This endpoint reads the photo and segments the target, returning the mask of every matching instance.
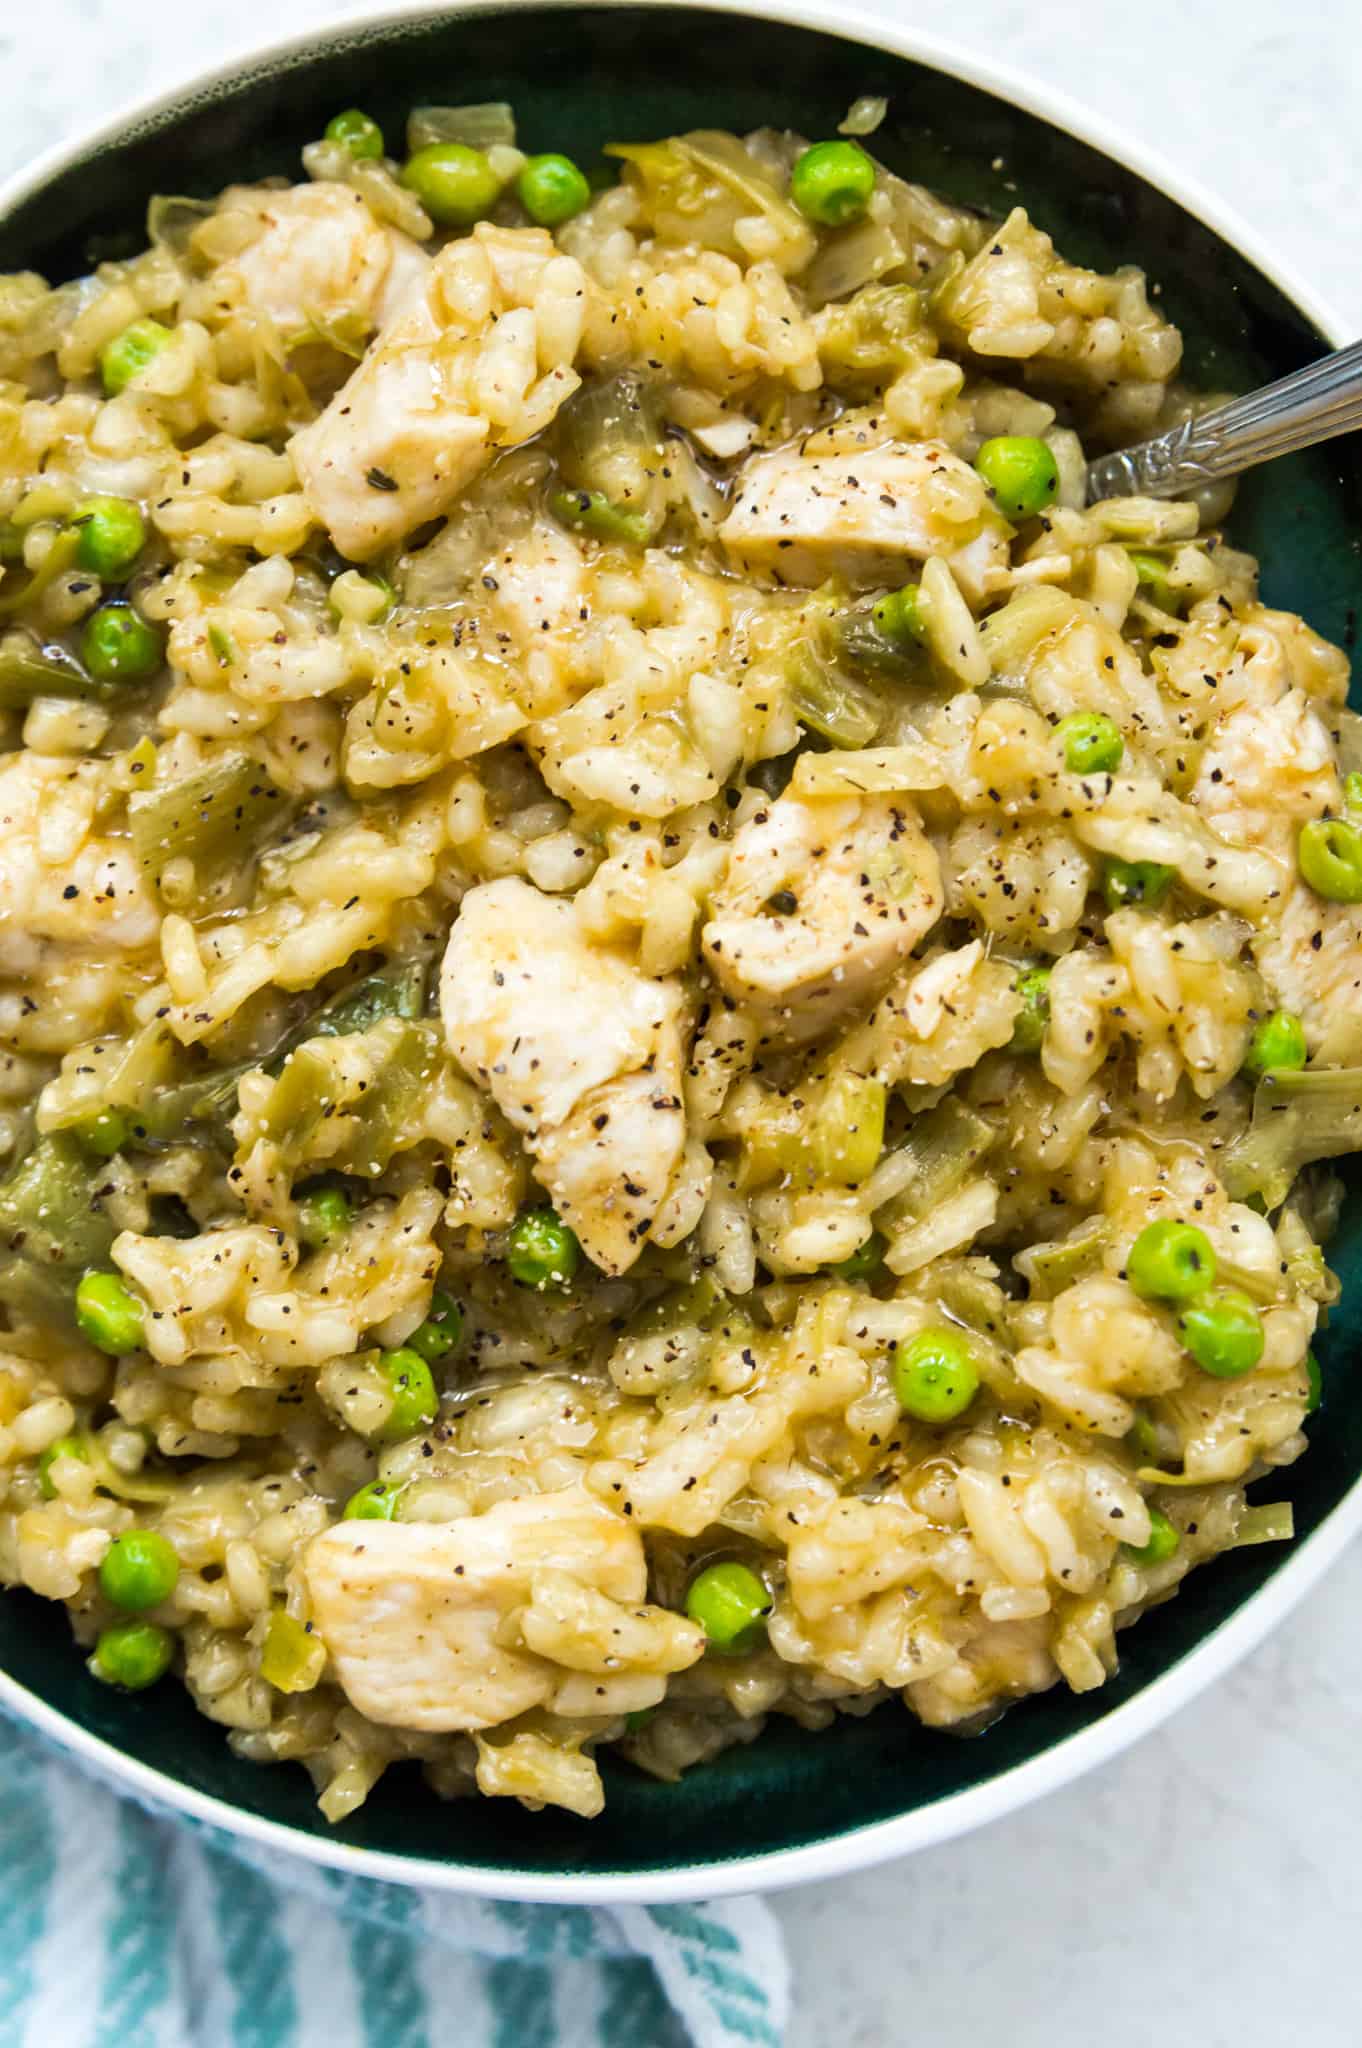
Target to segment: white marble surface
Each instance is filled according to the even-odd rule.
[[[1355,1547],[1288,1625],[1233,1675],[1129,1755],[1020,1816],[886,1870],[785,1895],[778,1904],[796,1955],[797,2010],[789,2048],[1149,2048],[1355,2048],[1362,2035],[1352,1942],[1362,1940],[1358,1847],[1362,1824],[1362,1549]],[[1026,0],[913,0],[913,21],[1064,88],[1161,150],[1235,207],[1362,331],[1362,246],[1357,207],[1362,175],[1362,29],[1354,0]],[[0,0],[1,172],[116,106],[261,39],[364,10],[352,0],[237,0],[220,11],[184,0]],[[901,17],[904,0],[865,0]]]

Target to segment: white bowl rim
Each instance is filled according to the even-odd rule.
[[[196,1790],[121,1752],[0,1671],[0,1705],[138,1801],[238,1836],[260,1853],[287,1854],[378,1881],[524,1903],[625,1905],[688,1902],[841,1877],[952,1839],[1004,1817],[1113,1758],[1186,1705],[1264,1639],[1319,1580],[1362,1526],[1361,1474],[1346,1495],[1257,1592],[1162,1675],[1099,1720],[982,1785],[949,1795],[922,1809],[845,1830],[803,1846],[637,1874],[557,1875],[400,1855],[306,1834]],[[1012,103],[1107,155],[1169,197],[1249,260],[1336,347],[1351,338],[1343,317],[1219,198],[1066,94],[938,35],[889,22],[843,0],[643,0],[664,10],[673,4],[818,30],[932,67]],[[398,0],[394,3],[267,43],[254,42],[202,72],[121,108],[94,128],[50,149],[0,184],[0,221],[73,162],[192,97],[279,62],[401,24],[515,11],[518,0]],[[636,4],[639,0],[584,0],[606,12]],[[536,0],[537,5],[566,6],[583,0]]]

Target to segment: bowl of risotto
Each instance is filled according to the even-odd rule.
[[[1310,360],[1341,335],[1210,212],[1021,87],[879,29],[705,8],[566,6],[404,12],[269,52],[124,120],[0,193],[0,1582],[0,1700],[140,1795],[354,1870],[523,1898],[690,1897],[847,1869],[975,1825],[1112,1753],[1256,1641],[1358,1525],[1362,1408],[1346,1367],[1362,1294],[1348,1155],[1362,1144],[1362,720],[1347,708],[1361,471],[1346,444],[1183,501],[1085,500],[1085,462]]]

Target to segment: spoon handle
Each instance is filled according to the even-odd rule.
[[[1183,422],[1162,436],[1093,461],[1086,470],[1086,502],[1131,495],[1159,498],[1186,496],[1200,486],[1238,473],[1257,464],[1362,427],[1362,343],[1355,343],[1273,384]]]

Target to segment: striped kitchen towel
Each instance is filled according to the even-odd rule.
[[[413,1891],[246,1849],[225,1834],[130,1804],[8,1720],[0,1722],[0,2048],[688,2048],[780,2048],[789,2000],[788,1967],[776,1923],[764,1902],[751,1897],[712,1905],[611,1908],[522,1906]]]

